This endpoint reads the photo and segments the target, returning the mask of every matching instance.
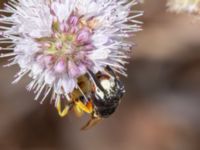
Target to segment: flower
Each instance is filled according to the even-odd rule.
[[[94,73],[101,71],[108,65],[116,72],[126,75],[125,70],[126,59],[129,58],[130,49],[134,45],[126,40],[128,38],[135,32],[141,30],[140,25],[142,23],[134,19],[142,14],[142,12],[132,10],[132,6],[136,5],[138,1],[120,0],[60,0],[10,0],[3,10],[0,11],[3,15],[0,19],[1,24],[0,27],[1,32],[0,43],[10,44],[8,47],[1,47],[1,51],[6,52],[0,55],[3,57],[9,57],[14,56],[8,66],[16,64],[20,66],[20,71],[16,74],[16,78],[12,83],[16,83],[27,73],[32,80],[27,87],[28,90],[33,90],[36,94],[35,101],[39,98],[42,93],[44,93],[41,104],[52,91],[52,100],[56,100],[56,103],[60,102],[60,97],[64,96],[69,102],[70,95],[74,90],[79,88],[77,83],[80,76],[88,73],[88,68]]]
[[[144,4],[145,0],[136,0],[137,2],[142,4],[143,2]]]
[[[168,8],[169,6],[169,11],[180,13],[180,12],[184,12],[195,13],[199,12],[199,10],[200,0],[168,0],[167,5]]]

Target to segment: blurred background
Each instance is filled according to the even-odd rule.
[[[186,14],[174,14],[166,11],[165,0],[146,0],[145,4],[139,6],[138,8],[145,11],[144,17],[138,18],[144,22],[143,30],[132,40],[138,44],[134,50],[132,59],[128,67],[129,78],[123,78],[127,91],[119,108],[115,114],[95,127],[87,131],[79,131],[80,127],[86,122],[87,116],[80,119],[72,114],[65,118],[60,118],[55,109],[47,100],[42,106],[38,102],[34,101],[34,94],[26,91],[25,87],[30,80],[28,77],[14,86],[10,84],[14,75],[18,70],[17,66],[6,68],[0,67],[0,149],[5,150],[105,150],[200,150],[200,144],[200,64],[200,17]],[[0,59],[0,65],[6,64],[6,60]],[[4,0],[0,0],[0,7],[3,7]]]

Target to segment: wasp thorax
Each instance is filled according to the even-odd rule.
[[[111,79],[104,79],[101,81],[100,82],[101,86],[108,92],[111,92],[115,85],[115,82],[113,78],[109,78]]]

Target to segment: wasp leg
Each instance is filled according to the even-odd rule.
[[[81,110],[87,113],[91,114],[93,111],[93,106],[91,101],[87,102],[86,106],[85,104],[84,104],[79,100],[77,101],[75,101],[75,103],[76,107],[77,107]]]
[[[91,118],[89,120],[81,129],[82,130],[86,130],[91,128],[98,124],[102,119],[103,121],[103,119],[93,114]]]
[[[84,112],[78,105],[74,105],[73,109],[76,115],[76,116],[81,117],[84,113]]]
[[[107,66],[106,69],[114,78],[117,78],[117,76],[113,70],[112,70],[110,66]]]
[[[71,107],[71,104],[67,104],[63,110],[62,111],[62,107],[61,100],[58,100],[58,102],[56,106],[58,113],[60,117],[65,117],[68,113]]]

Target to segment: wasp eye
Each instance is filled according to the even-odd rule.
[[[83,103],[84,99],[84,96],[80,96],[79,98],[81,102],[82,101]]]

